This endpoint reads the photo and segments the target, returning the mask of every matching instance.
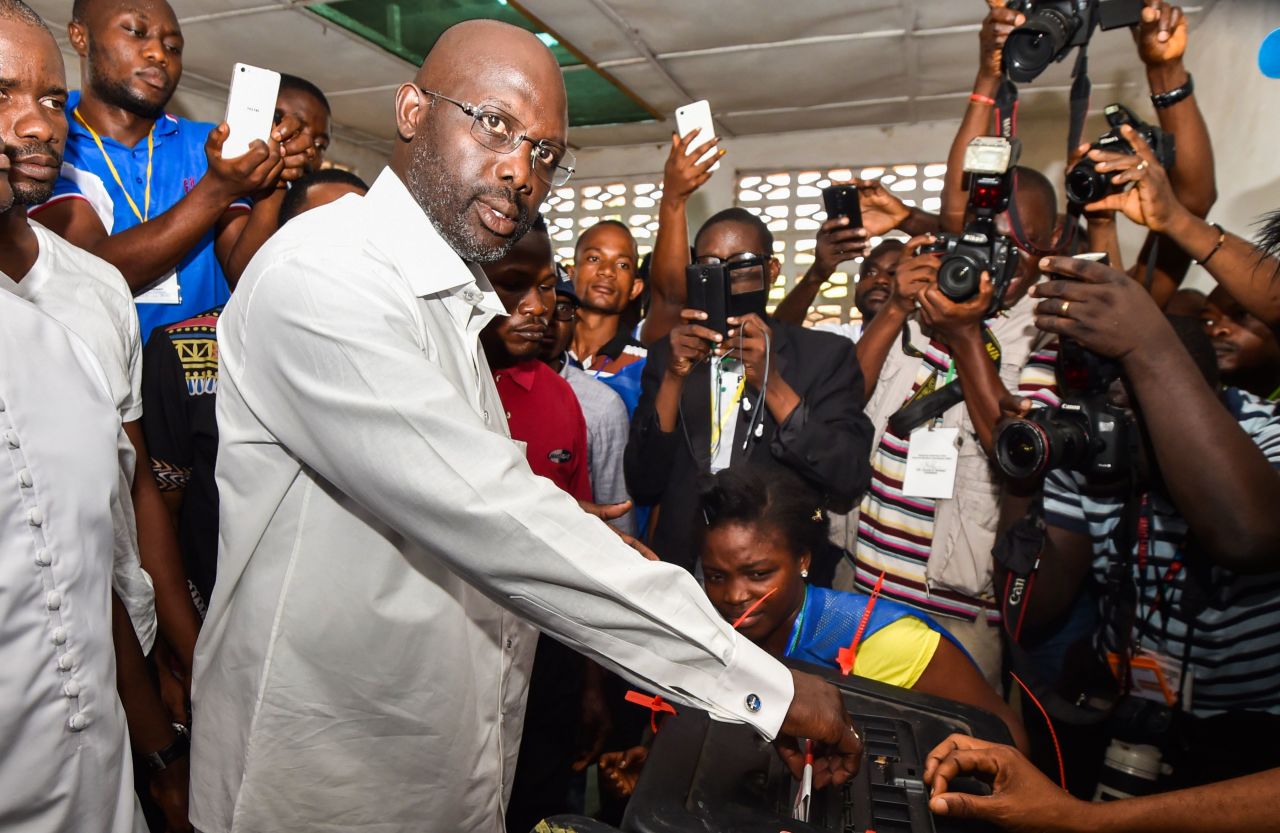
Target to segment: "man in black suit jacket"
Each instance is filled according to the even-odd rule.
[[[779,263],[772,255],[772,236],[760,218],[736,207],[716,214],[700,229],[695,239],[696,262],[726,264],[736,299],[751,298],[754,311],[730,318],[728,332],[722,336],[703,325],[706,313],[686,308],[682,322],[666,339],[651,346],[625,457],[625,472],[629,492],[638,503],[658,505],[651,546],[662,559],[693,569],[698,556],[694,550],[698,479],[712,469],[741,464],[786,467],[806,480],[824,496],[825,507],[836,512],[849,512],[869,484],[872,426],[864,414],[863,380],[852,342],[835,335],[809,330],[769,318],[763,310],[768,289],[778,276]]]

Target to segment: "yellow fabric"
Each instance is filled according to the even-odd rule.
[[[854,674],[888,684],[905,688],[913,687],[932,659],[942,635],[914,617],[904,617],[883,628],[864,640],[858,648],[857,656],[853,670]]]

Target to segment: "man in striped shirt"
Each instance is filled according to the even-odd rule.
[[[1036,327],[1078,340],[1084,347],[1119,360],[1126,382],[1112,386],[1112,403],[1133,409],[1152,464],[1131,491],[1088,482],[1078,472],[1052,471],[1045,485],[1046,540],[1027,612],[1027,623],[1048,622],[1065,610],[1085,579],[1098,587],[1104,626],[1094,641],[1099,658],[1134,670],[1121,686],[1141,697],[1139,679],[1146,658],[1160,666],[1168,689],[1150,688],[1150,698],[1179,712],[1170,734],[1142,741],[1161,741],[1174,773],[1167,787],[1184,787],[1280,766],[1280,750],[1262,739],[1280,737],[1280,596],[1280,517],[1274,499],[1280,491],[1280,407],[1238,388],[1219,388],[1213,349],[1198,322],[1167,323],[1143,287],[1112,268],[1056,257],[1048,270],[1077,280],[1055,280],[1037,287]]]
[[[974,301],[951,303],[936,288],[937,254],[910,255],[928,237],[914,237],[897,269],[894,295],[867,326],[858,345],[858,358],[869,388],[867,414],[876,429],[870,490],[864,495],[856,521],[832,530],[836,543],[855,555],[855,576],[837,582],[869,592],[884,574],[882,594],[936,616],[966,646],[993,685],[999,681],[1001,650],[992,577],[992,551],[1004,485],[989,457],[991,439],[1004,402],[1014,394],[1048,405],[1056,404],[1053,339],[1034,328],[1027,290],[1041,277],[1035,254],[1050,247],[1056,220],[1056,195],[1052,184],[1038,172],[1018,167],[1011,202],[1021,221],[1016,235],[1007,212],[996,217],[997,230],[1018,240],[1019,266],[996,315],[985,316],[993,295],[988,284]],[[953,431],[956,450],[953,497],[929,497],[903,489],[910,444],[930,430]],[[964,382],[964,398],[912,432],[889,427],[891,415],[956,378]]]

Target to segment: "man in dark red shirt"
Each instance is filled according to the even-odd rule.
[[[526,444],[526,456],[532,470],[581,501],[591,502],[586,424],[577,398],[568,382],[538,358],[555,307],[557,278],[546,224],[540,217],[527,234],[500,260],[482,267],[509,314],[491,321],[479,335],[501,399],[512,438]],[[506,819],[507,830],[529,830],[543,818],[584,809],[571,801],[571,789],[582,745],[593,746],[608,728],[603,709],[595,707],[599,702],[599,669],[588,669],[584,659],[565,646],[544,636],[539,639],[531,675],[524,731]]]

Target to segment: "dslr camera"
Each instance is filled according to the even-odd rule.
[[[1135,130],[1151,148],[1161,166],[1167,170],[1175,163],[1175,141],[1173,135],[1140,120],[1124,105],[1114,102],[1105,108],[1104,113],[1110,129],[1090,146],[1090,150],[1096,149],[1132,155],[1136,152],[1120,132],[1120,128],[1127,124]],[[1097,171],[1096,162],[1086,157],[1072,167],[1066,178],[1066,188],[1068,200],[1076,205],[1086,205],[1124,189],[1111,182],[1111,175]]]
[[[1002,49],[1002,60],[1005,73],[1012,81],[1020,83],[1034,81],[1051,63],[1063,60],[1072,48],[1086,45],[1096,27],[1105,30],[1134,26],[1140,22],[1143,0],[1009,0],[1006,7],[1026,15],[1025,23],[1011,32]]]
[[[1021,480],[1039,476],[1051,470],[1062,469],[1078,472],[1094,483],[1114,483],[1127,478],[1137,465],[1139,457],[1139,439],[1131,415],[1110,401],[1108,390],[1120,376],[1120,368],[1116,362],[1086,349],[1072,339],[1062,338],[1056,369],[1062,400],[1058,408],[1033,409],[1026,418],[1009,420],[998,429],[994,442],[997,464],[1005,476]]]
[[[1017,142],[999,137],[976,137],[966,149],[964,169],[969,176],[969,209],[973,217],[960,235],[939,233],[934,242],[920,247],[917,253],[936,252],[943,254],[937,275],[937,287],[949,299],[958,303],[969,301],[980,293],[982,272],[989,274],[995,290],[988,316],[999,309],[1009,285],[1017,270],[1019,254],[1012,238],[996,233],[994,218],[1008,208],[1012,187],[1012,169],[1016,163],[1020,147]]]

